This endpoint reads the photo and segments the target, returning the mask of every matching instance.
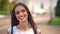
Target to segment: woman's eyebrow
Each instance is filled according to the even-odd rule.
[[[26,9],[22,9],[21,11],[25,10]]]
[[[14,12],[18,12],[20,11],[16,11]]]
[[[26,10],[24,9],[20,10],[24,12]]]

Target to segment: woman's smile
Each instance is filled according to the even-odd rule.
[[[19,19],[23,20],[26,16],[27,15],[22,15],[18,17]]]
[[[20,19],[24,19],[24,16],[20,16]]]
[[[28,19],[28,15],[26,9],[22,6],[17,6],[15,10],[16,17],[18,21],[23,22],[27,20]]]

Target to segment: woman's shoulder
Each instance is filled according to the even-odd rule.
[[[37,32],[41,32],[40,28],[37,28]]]
[[[11,32],[12,27],[8,27],[8,32]],[[16,26],[13,26],[13,29],[16,29]]]
[[[37,33],[40,34],[41,34],[41,32],[40,28],[37,28]]]
[[[11,27],[8,27],[8,32],[12,31],[11,30]]]

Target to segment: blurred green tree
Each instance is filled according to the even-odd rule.
[[[55,9],[57,9],[55,11],[55,15],[59,17],[60,17],[60,0],[58,0],[57,5]]]
[[[13,2],[9,2],[9,0],[0,0],[0,14],[7,14],[5,13],[10,14],[10,12],[14,6],[15,4],[14,0]]]
[[[11,11],[13,8],[15,4],[14,0],[13,2],[9,3],[9,10]]]
[[[8,0],[0,0],[0,10],[7,10],[8,2],[9,4]]]

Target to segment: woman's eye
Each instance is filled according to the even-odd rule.
[[[19,14],[19,11],[16,11],[15,14]]]
[[[23,9],[20,11],[25,12],[25,10]]]

